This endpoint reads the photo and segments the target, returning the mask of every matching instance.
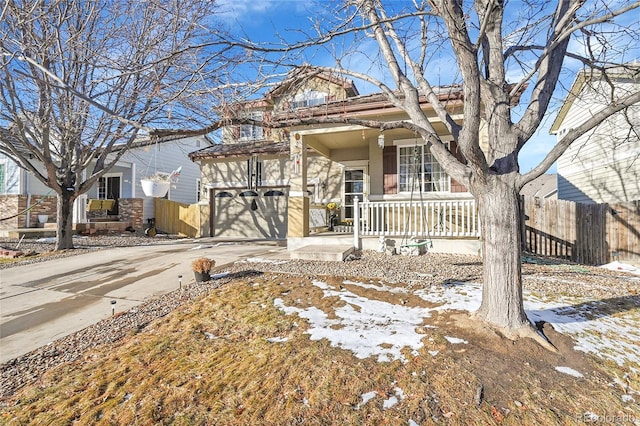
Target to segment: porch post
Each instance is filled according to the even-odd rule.
[[[355,250],[360,250],[360,234],[359,230],[360,224],[360,217],[359,200],[357,196],[354,199],[354,238],[353,242]]]
[[[302,136],[298,133],[294,132],[291,137],[290,142],[290,163],[291,173],[288,208],[288,237],[305,237],[309,236],[309,197],[307,191],[307,158],[306,147]]]

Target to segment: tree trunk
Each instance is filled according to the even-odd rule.
[[[73,204],[76,198],[74,194],[63,190],[63,194],[58,194],[57,201],[57,241],[56,250],[74,249],[72,235],[73,237]]]
[[[512,186],[496,177],[489,189],[477,197],[483,240],[483,286],[481,306],[475,314],[476,317],[490,324],[508,337],[512,338],[530,334],[532,328],[523,308],[522,297],[521,254],[520,215],[519,194]]]

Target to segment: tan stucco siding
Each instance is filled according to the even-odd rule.
[[[246,189],[247,173],[247,158],[206,160],[202,161],[202,185],[213,189],[210,195],[212,195],[213,235],[219,237],[240,237],[280,239],[286,237],[288,228],[289,190],[287,185],[293,173],[293,166],[290,157],[262,157],[263,184],[273,186],[273,188],[256,188],[257,196],[253,197],[239,196]],[[343,175],[341,165],[321,156],[312,155],[307,159],[308,175],[308,189],[312,194],[307,203],[315,201],[323,202],[334,199],[340,199]],[[271,189],[284,192],[282,196],[269,196],[265,194]],[[230,197],[215,197],[225,191]]]

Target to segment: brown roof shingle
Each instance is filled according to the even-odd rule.
[[[288,155],[290,148],[289,142],[258,141],[258,142],[222,144],[218,144],[190,153],[189,156],[192,161],[203,159],[223,158],[244,156],[256,154],[263,155]]]

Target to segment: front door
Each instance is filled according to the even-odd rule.
[[[104,176],[100,178],[98,190],[98,198],[103,199],[111,199],[115,200],[114,207],[110,210],[106,211],[108,215],[118,215],[118,201],[121,194],[121,178],[118,174],[117,176]]]
[[[353,207],[355,198],[357,197],[359,201],[363,201],[366,190],[366,179],[367,169],[364,167],[345,168],[344,175],[344,189],[343,191],[344,197],[342,213],[345,220],[353,220],[354,216],[354,211]]]

